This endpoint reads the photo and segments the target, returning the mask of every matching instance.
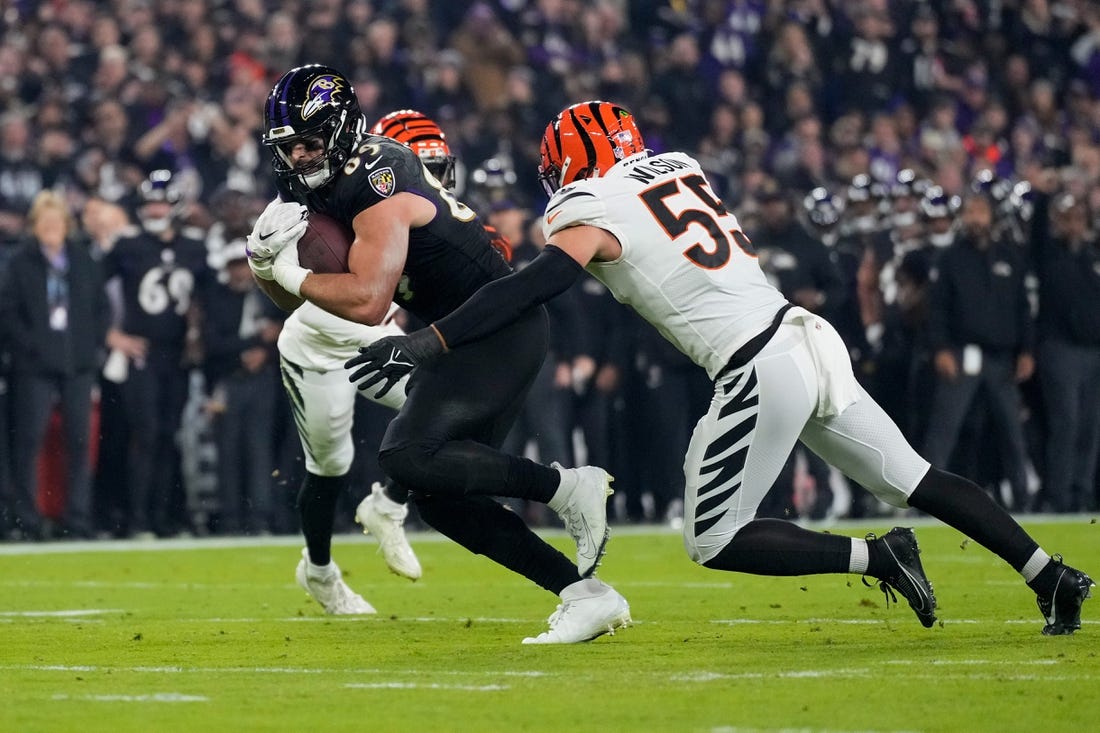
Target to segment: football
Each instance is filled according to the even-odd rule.
[[[331,217],[318,213],[310,213],[307,228],[297,244],[300,265],[317,273],[337,273],[348,272],[348,256],[354,237],[350,230]]]

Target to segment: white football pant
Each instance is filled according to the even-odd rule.
[[[701,565],[716,556],[742,527],[754,519],[759,506],[779,474],[797,440],[891,506],[902,507],[930,466],[908,443],[897,426],[853,378],[848,352],[839,336],[826,320],[814,317],[809,327],[786,320],[757,356],[742,367],[719,376],[709,410],[695,428],[685,459],[685,494],[684,543],[691,558]]]

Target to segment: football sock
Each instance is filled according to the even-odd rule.
[[[483,555],[555,594],[580,579],[576,566],[560,552],[546,543],[527,527],[519,515],[487,496],[472,496],[455,499],[435,496],[429,497],[416,495],[416,502],[422,519],[430,526],[475,554]]]
[[[867,540],[858,538],[851,538],[851,552],[848,570],[849,573],[864,574],[868,573],[869,561],[869,547],[870,543]]]
[[[774,576],[785,576],[830,573],[845,573],[850,571],[853,542],[849,537],[809,531],[781,519],[756,519],[744,526],[716,556],[704,564],[707,568]]]
[[[557,470],[526,459],[518,458],[510,465],[509,476],[509,484],[518,492],[515,496],[544,504],[549,502],[558,489],[562,475]]]
[[[408,490],[393,480],[388,478],[383,482],[383,494],[392,501],[398,504],[407,504],[408,500]]]
[[[1037,594],[1041,596],[1051,596],[1061,576],[1060,565],[1053,562],[1052,558],[1039,548],[1020,572],[1029,587]]]
[[[1043,570],[1051,566],[1051,557],[1040,548],[1035,550],[1032,556],[1025,565],[1019,572],[1026,582],[1030,583],[1036,580]]]
[[[331,541],[337,500],[348,484],[348,476],[324,477],[307,472],[298,496],[298,505],[302,532],[305,538],[310,560],[315,565],[327,565],[331,560]]]
[[[1021,572],[1039,549],[1038,545],[1017,522],[982,489],[968,479],[931,467],[907,501],[910,506],[919,509],[953,527],[1004,559],[1016,571]]]

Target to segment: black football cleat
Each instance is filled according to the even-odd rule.
[[[936,602],[932,585],[927,579],[919,557],[920,552],[915,535],[911,528],[896,527],[877,540],[873,534],[867,536],[867,540],[880,543],[880,547],[892,561],[889,571],[879,578],[879,587],[886,597],[888,606],[892,599],[896,604],[897,600],[891,589],[895,590],[905,598],[921,623],[926,628],[931,628],[936,620],[935,612]]]
[[[1037,595],[1037,605],[1047,623],[1041,632],[1045,635],[1069,635],[1081,627],[1080,615],[1084,600],[1091,597],[1091,588],[1096,584],[1087,574],[1063,563],[1060,555],[1054,555],[1052,561],[1057,579],[1050,595]]]

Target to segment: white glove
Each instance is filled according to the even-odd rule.
[[[287,248],[293,249],[305,231],[308,225],[308,211],[305,206],[294,202],[282,202],[277,198],[270,202],[258,218],[247,240],[246,249],[250,266],[257,277],[267,280],[273,280],[272,267],[276,256]]]
[[[300,289],[307,275],[311,274],[312,270],[301,267],[299,261],[298,250],[296,246],[288,246],[275,255],[270,268],[273,280],[287,292],[301,299]]]

